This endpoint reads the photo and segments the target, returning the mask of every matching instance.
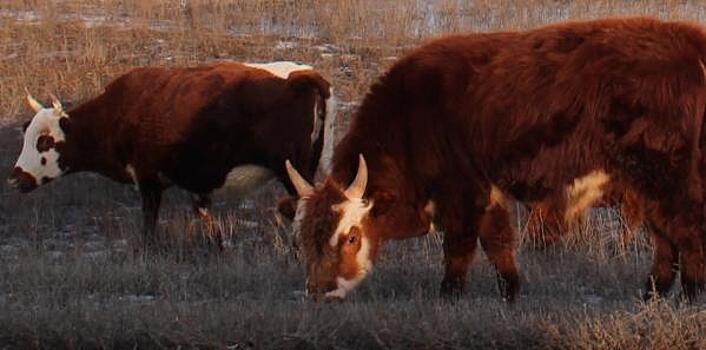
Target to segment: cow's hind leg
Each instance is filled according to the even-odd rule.
[[[652,269],[646,285],[646,291],[644,295],[644,300],[649,300],[656,297],[664,296],[671,288],[674,282],[675,277],[678,270],[678,252],[675,246],[665,237],[663,232],[659,232],[657,229],[652,229],[653,234],[654,260]]]
[[[215,245],[219,250],[223,251],[223,234],[220,225],[214,219],[210,212],[212,202],[210,194],[192,194],[192,203],[195,214],[199,217],[206,227],[209,243]]]
[[[703,236],[700,224],[700,215],[693,213],[675,213],[668,215],[659,210],[651,214],[650,227],[654,227],[655,245],[655,257],[654,266],[648,282],[648,290],[652,285],[652,280],[654,280],[655,287],[660,294],[666,293],[673,282],[675,272],[674,268],[678,260],[683,294],[687,299],[692,300],[703,291],[705,282]],[[700,208],[699,204],[686,205],[685,208]]]
[[[679,229],[687,232],[681,234],[682,237],[678,238],[678,245],[680,249],[680,266],[682,287],[684,294],[687,299],[692,300],[703,292],[705,279],[704,272],[704,263],[703,238],[697,230],[691,230],[690,227],[684,227]]]
[[[143,226],[143,244],[145,249],[152,246],[156,243],[156,226],[161,202],[162,190],[161,183],[154,181],[140,181],[138,185],[140,191],[142,202]]]
[[[514,254],[515,244],[515,232],[510,223],[509,214],[506,209],[496,204],[492,204],[481,217],[479,228],[479,235],[482,246],[489,259],[495,266],[498,276],[498,283],[501,294],[504,299],[510,302],[514,301],[515,297],[519,290],[519,277]]]

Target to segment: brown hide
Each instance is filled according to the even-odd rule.
[[[645,210],[637,195],[630,188],[612,181],[606,186],[603,196],[595,202],[590,203],[574,216],[567,218],[566,209],[566,197],[562,196],[542,201],[528,203],[524,206],[527,210],[525,229],[529,239],[531,247],[540,249],[545,248],[559,241],[567,235],[583,227],[583,220],[589,210],[593,207],[612,207],[618,209],[620,216],[620,227],[619,240],[622,246],[631,242],[645,220]]]
[[[445,273],[441,292],[453,294],[463,289],[468,266],[472,262],[478,239],[497,268],[504,297],[513,298],[519,285],[513,254],[514,237],[507,229],[507,214],[488,201],[492,183],[522,202],[540,201],[556,195],[577,178],[600,168],[641,196],[651,226],[657,227],[662,238],[681,254],[683,288],[690,297],[703,287],[703,204],[701,158],[702,129],[706,88],[703,65],[706,48],[706,37],[701,26],[643,18],[631,18],[557,24],[522,33],[483,34],[447,37],[430,42],[403,57],[371,87],[352,123],[351,128],[335,150],[331,181],[345,187],[355,175],[358,154],[365,155],[370,173],[365,199],[374,203],[365,232],[376,245],[391,239],[401,239],[426,233],[429,227],[419,214],[430,200],[435,204],[434,219],[445,232]],[[666,259],[658,258],[650,279],[662,293],[670,287],[674,277],[660,273]],[[301,230],[302,239],[323,242],[332,234],[329,230]],[[307,202],[314,209],[316,202],[334,194],[320,186]],[[322,212],[307,209],[301,222],[314,221]]]
[[[253,165],[268,169],[282,182],[290,193],[295,193],[284,169],[284,159],[289,159],[303,170],[303,176],[312,181],[321,155],[323,140],[323,126],[312,144],[312,133],[315,118],[325,115],[326,100],[331,97],[329,83],[313,70],[295,71],[285,80],[263,70],[232,62],[224,62],[186,68],[138,68],[116,79],[107,86],[102,94],[69,111],[66,126],[67,140],[59,149],[61,166],[71,172],[86,171],[97,172],[119,182],[137,184],[142,195],[145,220],[145,231],[150,239],[154,230],[162,188],[175,185],[194,194],[194,205],[200,215],[206,216],[210,193],[223,185],[229,170],[241,165]]]

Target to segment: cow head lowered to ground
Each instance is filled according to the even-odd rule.
[[[368,180],[368,171],[364,157],[360,155],[357,173],[354,180],[345,188],[331,180],[319,185],[315,188],[300,175],[288,161],[286,165],[289,176],[299,195],[299,200],[293,226],[295,235],[301,238],[307,261],[307,274],[306,285],[307,293],[315,298],[331,298],[342,299],[361,282],[370,270],[377,255],[379,243],[375,233],[372,214],[373,202],[363,198]]]
[[[25,126],[23,132],[24,141],[21,153],[9,178],[8,183],[23,192],[29,192],[41,185],[50,181],[66,172],[66,167],[62,162],[63,146],[66,140],[69,122],[69,118],[58,99],[52,95],[52,107],[46,108],[42,105],[28,93],[27,98],[28,105],[37,113]]]

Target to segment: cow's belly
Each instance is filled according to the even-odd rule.
[[[216,189],[216,192],[225,193],[232,195],[244,195],[256,189],[261,187],[270,181],[275,178],[275,174],[269,169],[261,166],[247,164],[235,167],[229,171],[222,187]]]

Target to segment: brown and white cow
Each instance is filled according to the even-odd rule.
[[[451,36],[423,45],[398,62],[371,87],[345,136],[335,149],[331,176],[314,188],[290,166],[289,170],[300,196],[294,225],[303,242],[307,263],[307,291],[319,297],[344,297],[369,273],[383,242],[426,234],[432,220],[444,230],[445,274],[440,288],[443,294],[461,293],[479,239],[491,262],[497,267],[503,297],[513,299],[519,286],[514,254],[514,237],[506,209],[490,199],[493,185],[523,202],[539,201],[557,194],[577,179],[599,169],[627,186],[642,198],[650,225],[658,228],[655,261],[647,289],[654,285],[658,293],[666,292],[674,282],[672,264],[680,261],[682,285],[686,295],[692,297],[704,287],[703,185],[702,129],[706,97],[704,62],[706,55],[706,34],[700,25],[641,18],[631,18],[557,24],[526,32]]]
[[[305,178],[312,180],[319,163],[324,141],[324,123],[332,120],[326,116],[334,111],[330,84],[309,66],[286,62],[255,64],[222,62],[212,64],[186,68],[138,68],[116,79],[107,86],[102,94],[66,112],[55,97],[51,107],[46,108],[28,94],[27,100],[36,114],[26,126],[22,151],[8,182],[22,192],[28,192],[62,175],[84,171],[96,172],[121,183],[133,183],[139,188],[143,206],[145,242],[153,239],[163,188],[175,185],[192,193],[195,212],[210,223],[209,206],[211,192],[223,186],[226,181],[239,192],[247,191],[274,177],[280,180],[290,193],[295,193],[283,167],[286,158],[304,169]]]

